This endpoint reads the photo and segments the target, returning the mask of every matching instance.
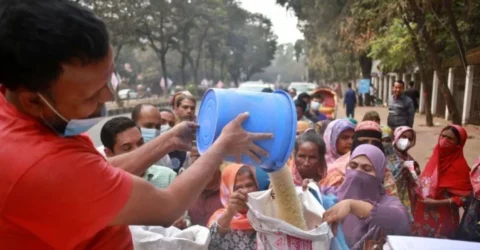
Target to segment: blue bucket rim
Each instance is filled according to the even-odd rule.
[[[200,141],[202,141],[198,139],[200,136],[200,129],[202,128],[197,128],[196,137],[197,150],[198,150],[200,155],[203,155],[208,149],[208,148],[212,146],[215,141],[215,136],[212,136],[212,138],[209,142],[208,141],[209,145],[206,149],[203,149],[200,145]],[[202,98],[200,107],[199,108],[199,113],[201,109],[202,111],[202,106],[207,104],[204,101],[208,94],[212,91],[215,96],[215,89],[219,89],[217,88],[209,88],[204,94]],[[215,132],[217,129],[218,124],[216,123],[215,123],[213,131]],[[215,112],[216,110],[217,116],[218,114],[218,105],[215,105],[216,109]],[[198,125],[200,125],[199,121],[197,121]]]
[[[288,93],[282,90],[277,90],[273,93],[278,93],[283,95],[289,101],[292,117],[292,126],[290,126],[291,129],[291,133],[290,144],[287,149],[285,157],[282,161],[279,169],[285,166],[286,163],[290,157],[292,151],[294,147],[296,139],[296,133],[297,119],[295,113],[296,115],[296,108],[292,98],[291,97]]]

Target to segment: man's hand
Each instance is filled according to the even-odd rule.
[[[184,151],[189,151],[192,147],[192,142],[195,134],[198,127],[198,125],[192,122],[181,122],[170,129],[167,133],[170,133],[172,137],[171,138],[173,145],[173,150]]]
[[[269,133],[251,133],[246,131],[242,128],[242,124],[248,119],[249,115],[248,113],[243,113],[238,116],[232,121],[223,128],[222,132],[216,142],[220,144],[226,155],[235,157],[236,161],[240,164],[242,155],[246,155],[256,162],[261,162],[260,157],[264,156],[268,156],[268,152],[263,149],[255,144],[254,141],[259,140],[273,139],[273,134]]]

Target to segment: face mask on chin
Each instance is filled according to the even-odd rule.
[[[79,135],[87,131],[98,123],[106,117],[107,115],[106,105],[104,103],[102,106],[101,113],[99,117],[88,118],[84,119],[72,119],[68,120],[55,109],[46,99],[42,94],[38,93],[39,96],[42,100],[56,116],[57,116],[67,125],[61,126],[55,125],[55,122],[49,122],[42,116],[43,122],[55,132],[63,137],[70,137]]]

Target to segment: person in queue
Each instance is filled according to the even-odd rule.
[[[337,159],[335,162],[330,165],[326,177],[320,182],[320,186],[328,193],[334,190],[344,183],[346,170],[351,157],[351,153],[359,146],[365,144],[371,144],[383,151],[383,146],[381,138],[382,136],[380,125],[372,121],[365,121],[360,123],[355,129],[355,131],[351,151]],[[395,196],[397,192],[396,190],[395,181],[391,172],[386,169],[384,183],[384,187],[389,195]]]
[[[404,94],[405,87],[405,83],[401,80],[396,80],[393,86],[393,94],[389,97],[388,104],[388,108],[389,112],[387,120],[387,125],[392,128],[393,132],[398,127],[403,126],[407,126],[413,128],[415,112],[414,102],[409,97]]]
[[[397,188],[398,196],[402,203],[407,209],[407,210],[412,217],[411,204],[415,197],[415,189],[417,185],[415,179],[420,173],[419,163],[407,152],[415,146],[416,142],[416,133],[411,127],[401,126],[395,130],[393,145],[394,149],[394,153],[387,156],[387,168],[392,173]],[[406,165],[406,164],[413,164],[415,171],[415,175],[414,177]]]
[[[303,121],[308,123],[310,128],[313,127],[313,124],[311,120],[306,117],[306,115],[305,111],[307,108],[307,103],[302,100],[298,99],[294,102],[296,109],[297,118],[297,122],[299,121]]]
[[[458,229],[456,239],[461,240],[477,242],[480,242],[480,191],[480,156],[476,161],[470,173],[470,183],[471,181],[473,191],[470,197]]]
[[[325,131],[326,130],[328,126],[331,121],[332,120],[322,120],[324,121],[320,121],[315,124],[315,131],[323,138]]]
[[[293,155],[293,160],[291,163],[290,167],[295,185],[300,186],[302,185],[304,179],[310,179],[317,183],[326,175],[326,165],[325,156],[326,150],[325,143],[321,137],[313,130],[309,130],[297,137],[295,144]]]
[[[298,121],[297,124],[297,128],[296,135],[298,136],[304,133],[306,130],[310,128],[310,124],[306,121]]]
[[[214,212],[223,207],[223,206],[220,200],[220,193],[221,173],[220,166],[211,177],[211,180],[204,189],[201,194],[197,199],[195,203],[188,209],[188,215],[190,219],[192,225],[196,225],[207,226],[207,222]],[[190,158],[189,166],[190,166],[201,157],[200,156],[195,141],[192,144],[192,148],[190,151]],[[178,173],[182,173],[189,168],[183,170]]]
[[[335,120],[328,124],[324,134],[324,141],[326,145],[326,151],[327,149],[326,157],[327,167],[331,164],[336,160],[342,156],[350,151],[352,146],[355,125],[346,119],[338,119],[340,120]]]
[[[160,113],[158,109],[154,106],[150,104],[138,104],[133,108],[131,115],[132,119],[137,125],[141,129],[141,134],[145,143],[149,142],[160,135],[162,127],[162,121]],[[164,166],[173,169],[173,165],[171,160],[168,154],[161,159],[155,165]]]
[[[101,130],[100,135],[101,140],[104,146],[105,155],[110,158],[119,155],[133,151],[144,145],[144,140],[140,131],[135,122],[129,118],[125,117],[118,117],[112,119],[105,123]],[[166,167],[153,165],[139,176],[151,183],[158,188],[164,188],[168,187],[177,175],[174,171]]]
[[[380,126],[381,122],[381,119],[379,113],[376,111],[368,111],[370,112],[366,112],[363,118],[363,121],[373,121],[379,124]]]
[[[196,100],[193,96],[182,93],[180,93],[180,94],[174,97],[174,112],[177,118],[177,122],[186,121],[195,121],[196,119],[195,113],[196,109]]]
[[[444,128],[441,133],[432,155],[426,165],[419,178],[419,186],[416,190],[415,203],[413,210],[414,223],[412,227],[412,235],[424,237],[447,238],[453,238],[459,225],[459,208],[465,206],[466,202],[472,191],[472,186],[470,182],[470,168],[464,156],[463,150],[468,136],[466,130],[460,126],[456,125],[451,125]]]
[[[221,250],[225,249],[236,250],[251,250],[255,249],[256,241],[256,233],[249,221],[247,217],[248,208],[246,204],[248,200],[248,193],[258,191],[257,182],[255,176],[255,170],[251,167],[240,164],[231,164],[224,169],[222,175],[222,180],[220,190],[221,201],[224,207],[215,212],[210,219],[208,223],[211,233],[210,250]]]
[[[293,98],[291,99],[295,99],[297,95],[297,90],[294,88],[290,88],[288,91],[289,95]]]
[[[382,133],[382,142],[385,154],[387,157],[395,152],[395,150],[393,144],[393,133],[390,127],[386,125],[381,125]]]
[[[89,10],[72,1],[62,0],[19,0],[0,3],[0,84],[0,139],[4,146],[0,153],[2,164],[0,172],[0,197],[0,245],[4,249],[106,249],[133,250],[132,237],[127,225],[156,225],[168,227],[190,207],[210,180],[224,157],[229,156],[238,159],[244,154],[258,161],[258,156],[267,156],[267,152],[255,145],[253,141],[272,138],[271,134],[246,132],[241,124],[249,118],[245,112],[225,126],[220,136],[206,152],[184,173],[176,178],[168,188],[159,190],[139,176],[171,150],[190,150],[192,136],[197,125],[190,122],[180,123],[172,129],[133,151],[106,159],[97,152],[91,140],[84,133],[106,115],[106,102],[114,99],[109,83],[114,68],[112,51],[106,25]]]
[[[175,126],[176,121],[175,120],[175,114],[169,109],[165,108],[161,108],[160,110],[159,108],[161,119],[161,132],[165,131]]]
[[[196,120],[195,116],[196,102],[195,98],[188,93],[180,92],[175,95],[172,100],[173,109],[176,117],[176,122],[187,121],[194,121]],[[184,151],[176,150],[168,153],[169,156],[172,162],[173,169],[177,172],[184,168],[188,168],[188,164],[189,160],[188,157],[188,152]]]
[[[365,144],[357,147],[352,153],[346,172],[345,182],[336,190],[335,194],[340,202],[327,210],[323,215],[324,221],[330,224],[334,233],[336,232],[338,225],[342,225],[344,235],[347,243],[350,249],[364,249],[364,244],[370,241],[381,241],[386,242],[384,238],[379,239],[380,231],[384,231],[384,235],[409,235],[410,226],[408,213],[398,198],[389,196],[384,189],[383,184],[386,163],[384,153],[377,147],[369,144]]]

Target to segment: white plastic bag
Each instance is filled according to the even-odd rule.
[[[251,193],[249,195],[248,204],[249,210],[247,215],[251,224],[257,233],[257,250],[328,250],[330,246],[330,242],[333,235],[329,227],[326,223],[322,223],[322,216],[325,210],[311,193],[308,191],[303,192],[301,187],[297,187],[297,196],[300,200],[304,209],[304,216],[310,231],[303,231],[283,221],[276,219],[277,209],[274,201],[271,196],[271,190]],[[320,195],[320,192],[316,192]]]
[[[210,241],[210,234],[209,229],[201,226],[193,226],[183,230],[173,227],[166,228],[157,226],[153,227],[141,226],[129,226],[132,235],[134,247],[135,250],[160,250],[181,249],[204,250],[208,249]]]

